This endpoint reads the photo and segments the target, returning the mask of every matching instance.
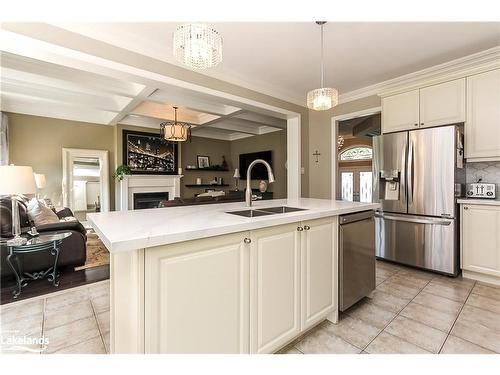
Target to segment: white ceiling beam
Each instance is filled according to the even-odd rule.
[[[152,93],[157,89],[155,88],[146,86],[131,100],[124,106],[120,110],[113,118],[110,122],[110,125],[115,125],[125,118],[128,114],[148,97]]]
[[[253,122],[261,125],[265,125],[273,127],[277,127],[282,129],[286,128],[286,120],[264,115],[259,113],[251,112],[246,111],[242,113],[235,116],[236,118]]]
[[[27,98],[17,98],[13,100],[7,96],[2,95],[0,109],[2,111],[45,117],[75,121],[80,122],[85,122],[99,124],[108,124],[110,120],[114,117],[115,113],[111,112],[86,108],[71,107],[62,105],[59,103],[55,103],[38,101]]]
[[[232,122],[232,118],[227,120],[219,121],[212,123],[209,125],[203,125],[199,128],[208,128],[206,127],[213,128],[227,130],[239,132],[252,135],[258,135],[260,134],[258,126],[250,127],[252,126],[243,126],[239,124]]]
[[[24,96],[32,98],[36,100],[50,101],[63,103],[69,105],[73,105],[77,104],[79,106],[98,109],[108,111],[119,111],[132,99],[116,96],[92,95],[85,93],[70,91],[43,86],[36,84],[14,82],[2,79],[1,86],[2,95],[9,95],[13,97],[18,96]]]
[[[109,92],[123,96],[135,96],[143,89],[144,85],[139,84],[124,80],[115,79],[110,76],[102,75],[77,69],[71,67],[38,60],[35,58],[27,58],[23,56],[2,52],[1,67],[5,68],[48,77],[55,79],[75,83],[83,87],[87,87],[100,91]]]

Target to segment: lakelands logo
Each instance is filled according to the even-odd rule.
[[[49,343],[49,339],[43,336],[39,337],[32,337],[25,335],[18,335],[16,330],[12,332],[4,332],[4,334],[0,335],[0,351],[4,353],[13,352],[23,352],[40,353],[46,350]]]

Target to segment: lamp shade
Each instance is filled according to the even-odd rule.
[[[0,166],[0,195],[27,194],[34,194],[37,190],[34,174],[32,167],[26,166]]]
[[[239,169],[237,167],[234,172],[233,178],[238,178],[242,177],[240,175]]]
[[[46,187],[46,178],[44,174],[39,174],[35,173],[34,175],[37,188],[40,189],[42,189]]]

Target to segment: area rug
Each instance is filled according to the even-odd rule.
[[[86,269],[109,264],[109,252],[99,238],[95,233],[87,233],[87,239],[86,262],[83,266],[75,267],[75,271]]]

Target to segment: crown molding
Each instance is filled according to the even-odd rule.
[[[437,65],[411,73],[372,85],[340,95],[340,102],[343,103],[373,95],[377,95],[384,97],[411,90],[469,76],[493,69],[500,68],[500,45],[480,52]]]

